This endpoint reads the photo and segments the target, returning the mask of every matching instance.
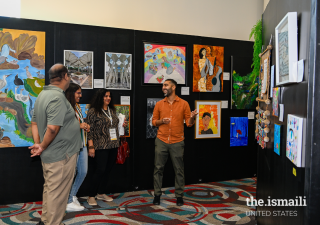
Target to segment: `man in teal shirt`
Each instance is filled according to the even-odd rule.
[[[31,157],[40,155],[42,163],[44,180],[45,180],[43,194],[43,204],[41,220],[38,224],[55,225],[60,225],[63,219],[67,203],[67,201],[74,175],[78,153],[81,147],[80,125],[75,116],[74,110],[69,102],[66,98],[64,92],[69,86],[71,78],[66,67],[61,64],[56,64],[50,68],[49,72],[50,86],[45,86],[35,102],[34,113],[31,121],[33,138],[35,144],[29,148],[31,151]]]

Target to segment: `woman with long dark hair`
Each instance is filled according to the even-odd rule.
[[[106,89],[99,89],[93,97],[87,117],[87,121],[90,126],[90,133],[88,133],[88,142],[89,156],[93,158],[88,160],[93,160],[94,168],[89,167],[89,171],[93,170],[92,178],[89,190],[89,196],[87,200],[89,205],[97,205],[95,198],[106,201],[113,201],[113,199],[105,194],[109,192],[106,190],[109,179],[110,172],[115,164],[117,155],[117,150],[120,144],[118,124],[119,126],[119,118],[117,117],[115,108],[112,100],[112,96],[110,91]],[[122,126],[124,127],[128,124],[125,120]]]
[[[85,209],[80,204],[76,196],[76,195],[87,174],[88,163],[87,140],[87,134],[90,130],[90,126],[85,122],[79,104],[80,99],[82,96],[81,87],[74,83],[70,83],[69,87],[65,93],[67,99],[75,111],[75,115],[78,120],[80,124],[80,130],[82,142],[82,147],[80,150],[77,162],[76,172],[76,176],[70,192],[66,211],[80,211]]]

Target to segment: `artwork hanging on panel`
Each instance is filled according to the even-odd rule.
[[[231,117],[230,120],[230,147],[237,146],[247,146],[248,144],[248,117]]]
[[[281,144],[280,146],[281,130],[281,125],[275,124],[274,125],[274,152],[278,154],[279,156],[280,154],[280,150],[281,150],[280,148]]]
[[[195,103],[197,111],[199,113],[196,119],[195,134],[195,139],[216,138],[221,138],[221,101],[196,101]]]
[[[45,32],[0,28],[0,148],[32,146],[33,142],[31,127],[31,119],[33,114],[34,104],[45,83]]]
[[[144,84],[159,84],[163,83],[167,79],[173,79],[179,84],[185,84],[186,76],[186,47],[184,46],[167,45],[163,44],[148,43],[144,43]]]
[[[132,54],[106,52],[105,55],[105,87],[108,89],[129,90],[131,90],[132,74]]]
[[[88,112],[90,108],[90,104],[79,104],[81,109],[82,114],[84,119],[86,119],[87,115]]]
[[[86,51],[68,50],[64,50],[64,64],[68,69],[68,71],[71,75],[71,82],[78,84],[83,89],[93,89],[93,52],[91,51]]]
[[[119,118],[124,117],[125,121],[127,121],[128,125],[124,128],[122,126],[123,123],[119,123],[119,128],[123,129],[124,129],[124,136],[126,137],[130,137],[130,105],[121,105],[115,104],[116,112],[116,113]],[[120,133],[120,129],[119,130]]]
[[[205,45],[194,45],[193,48],[193,92],[223,92],[223,86],[224,52],[224,47],[211,46]]]
[[[155,106],[158,101],[162,100],[162,98],[148,98],[147,101],[147,118],[146,125],[146,137],[147,139],[152,138],[156,138],[158,129],[158,127],[152,125],[153,111]]]
[[[258,94],[258,88],[259,78],[258,74],[254,75],[252,72],[251,63],[252,65],[252,57],[233,57],[232,64],[233,73],[232,76],[232,109],[255,109],[256,105],[256,98]]]
[[[288,114],[287,125],[287,136],[286,153],[286,157],[290,159],[290,161],[294,163],[297,167],[301,167],[302,165],[301,157],[302,155],[302,140],[303,118],[298,117],[290,114]]]
[[[273,88],[273,92],[272,107],[273,110],[272,115],[278,117],[279,115],[279,108],[280,92],[280,87],[276,87],[278,88]]]

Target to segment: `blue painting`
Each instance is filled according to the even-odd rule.
[[[87,114],[90,108],[90,104],[79,104],[80,106],[83,117],[84,118],[88,117],[87,116]]]
[[[275,124],[274,125],[274,152],[278,154],[279,156],[280,154],[280,145],[281,125]]]
[[[33,113],[34,105],[37,97],[42,90],[45,82],[45,32],[7,29],[0,27],[0,148],[31,146],[33,143],[31,124],[31,120]]]
[[[237,146],[247,146],[248,144],[248,118],[246,117],[231,117],[230,120],[230,147]]]

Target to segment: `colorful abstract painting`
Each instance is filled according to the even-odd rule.
[[[219,101],[196,101],[196,108],[199,114],[198,115],[196,120],[195,133],[195,139],[208,138],[220,138],[221,136],[221,102]]]
[[[159,84],[163,83],[167,79],[173,79],[179,84],[185,84],[186,74],[186,68],[185,70],[186,62],[186,47],[182,46],[165,45],[161,44],[148,43],[144,43],[144,83],[155,84]]]
[[[131,90],[132,74],[132,54],[118,53],[106,52],[105,55],[105,88],[109,89],[126,90]]]
[[[281,125],[275,124],[274,125],[274,152],[278,154],[279,156],[280,154],[280,142],[281,138],[280,140],[281,134]]]
[[[272,115],[278,117],[279,115],[279,107],[280,93],[280,89],[278,86],[277,88],[273,88],[273,93],[272,106],[273,112],[272,110]]]
[[[33,144],[33,140],[31,128],[31,119],[33,114],[34,104],[38,95],[42,90],[45,83],[45,32],[35,31],[19,30],[0,28],[0,148],[30,146]]]
[[[193,92],[223,92],[223,83],[224,47],[211,46],[205,45],[194,45],[193,48]]]
[[[158,129],[158,127],[152,125],[153,111],[155,106],[158,101],[162,100],[162,98],[148,98],[147,101],[147,112],[146,129],[146,137],[147,139],[152,138],[156,138]]]
[[[81,86],[82,89],[93,89],[93,52],[89,51],[66,50],[65,50],[64,53],[64,64],[68,69],[68,71],[71,75],[71,82],[75,83]]]
[[[231,117],[230,120],[230,147],[239,146],[247,146],[248,144],[248,117]]]
[[[79,104],[81,109],[82,114],[84,119],[86,119],[87,115],[88,112],[90,108],[90,104]]]
[[[116,112],[117,116],[119,116],[121,114],[125,116],[125,120],[126,120],[128,124],[124,129],[124,136],[126,137],[130,137],[130,118],[131,120],[130,115],[130,105],[121,105],[115,104]]]
[[[233,73],[232,74],[232,100],[231,98],[232,105],[232,109],[255,109],[256,105],[256,99],[258,92],[259,74],[253,75],[251,66],[252,62],[252,57],[233,57],[232,64]]]
[[[298,167],[301,167],[302,163],[301,159],[302,153],[302,140],[303,118],[298,117],[290,114],[288,114],[287,125],[287,136],[286,153],[286,157]]]

